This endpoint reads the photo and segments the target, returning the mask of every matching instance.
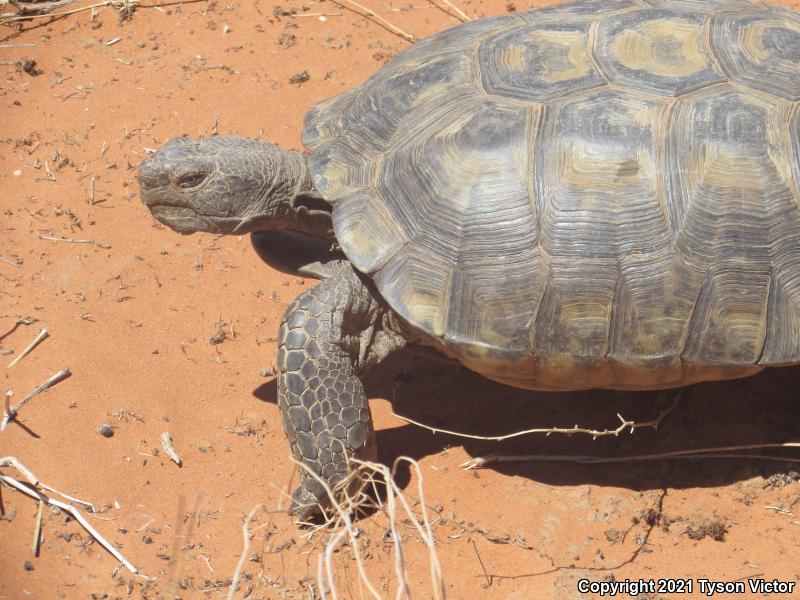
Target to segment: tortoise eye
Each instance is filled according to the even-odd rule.
[[[177,181],[177,186],[181,188],[186,189],[195,187],[201,183],[205,179],[205,175],[201,173],[196,173],[192,174],[189,174],[182,177]]]

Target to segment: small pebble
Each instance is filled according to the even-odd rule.
[[[97,431],[104,437],[108,438],[113,437],[114,433],[112,426],[110,424],[104,423],[98,427]]]
[[[300,84],[309,81],[310,77],[309,72],[305,70],[301,72],[294,75],[289,78],[289,83],[294,84]]]
[[[29,561],[25,561],[23,565],[24,570],[28,571],[32,571],[34,569],[33,564]]]

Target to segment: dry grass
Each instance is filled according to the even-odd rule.
[[[313,473],[307,472],[325,488],[329,507],[320,523],[303,523],[310,569],[314,574],[311,597],[332,600],[354,597],[410,599],[413,594],[444,600],[446,594],[428,507],[425,502],[423,474],[419,464],[409,457],[399,457],[391,468],[379,463],[350,459],[353,470],[349,477],[332,487]],[[425,548],[425,559],[429,565],[429,582],[409,580],[407,537],[400,533],[403,529],[412,531]],[[242,571],[249,555],[253,533],[266,525],[251,526],[258,512],[265,509],[261,503],[254,507],[244,520],[242,529],[244,545],[228,591],[228,599],[233,600],[242,577]],[[393,577],[376,576],[368,549],[370,537],[364,530],[371,525],[383,534],[380,540],[388,540],[388,551]],[[400,488],[395,479],[396,470],[404,462],[414,471],[416,482],[416,497],[411,496]],[[266,526],[268,532],[274,515],[283,512],[279,507],[271,516]],[[430,592],[423,590],[429,584]]]
[[[8,0],[4,1],[0,0],[0,6],[10,5],[17,9],[17,12],[6,12],[0,13],[0,25],[10,25],[21,22],[44,18],[55,19],[88,10],[95,10],[107,6],[112,7],[122,20],[130,19],[136,9],[139,0],[108,0],[67,10],[59,11],[60,8],[80,2],[82,0],[59,0],[51,2],[41,2],[17,0]]]

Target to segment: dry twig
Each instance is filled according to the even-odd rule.
[[[407,457],[398,457],[391,470],[385,465],[351,458],[350,462],[356,467],[348,477],[333,488],[299,462],[300,467],[305,469],[324,487],[331,508],[327,512],[327,521],[315,529],[318,531],[333,527],[334,533],[326,540],[325,549],[318,559],[317,572],[317,584],[322,600],[326,599],[329,591],[334,600],[339,598],[336,587],[333,561],[338,549],[346,542],[351,550],[357,566],[360,580],[373,598],[381,598],[381,595],[367,577],[356,531],[351,517],[374,502],[363,490],[368,485],[375,486],[379,479],[386,487],[386,503],[379,501],[376,507],[389,517],[389,534],[392,541],[395,574],[397,579],[396,598],[411,598],[411,590],[407,580],[408,576],[402,540],[398,531],[398,522],[414,528],[428,550],[433,598],[439,600],[445,598],[445,586],[424,498],[424,481],[422,472],[417,462]],[[401,462],[407,462],[417,473],[418,497],[414,505],[419,506],[419,513],[414,510],[403,492],[394,480],[394,474]],[[398,517],[398,505],[408,517],[401,521]]]
[[[454,12],[459,19],[463,22],[468,22],[472,20],[461,10],[456,6],[449,0],[441,0],[448,8]],[[430,0],[432,4],[436,5],[435,4],[434,0]]]
[[[36,489],[36,485],[41,485],[38,479],[14,457],[6,457],[0,460],[0,466],[13,466],[29,481],[30,485],[25,484],[0,472],[0,481],[22,493],[43,503],[57,507],[67,512],[81,524],[88,533],[132,573],[136,574],[140,571],[124,557],[115,547],[102,537],[77,509],[71,505],[49,497]]]
[[[50,6],[35,14],[16,13],[4,13],[0,14],[0,25],[21,21],[42,18],[49,18],[54,19],[60,17],[69,15],[88,10],[93,10],[101,7],[110,6],[119,14],[122,19],[130,18],[138,4],[138,0],[109,0],[77,8],[56,13],[48,12],[56,7],[77,2],[78,0],[67,0],[63,2],[52,2]],[[26,6],[34,6],[38,3],[25,2],[27,3],[19,2],[18,4]]]
[[[8,404],[11,395],[8,391],[6,394],[6,404],[2,421],[0,424],[0,431],[5,430],[9,422],[14,419],[18,412],[29,402],[34,398],[47,390],[53,386],[67,378],[71,375],[69,369],[62,369],[53,375],[37,387],[25,397],[13,406],[9,408]]]
[[[421,423],[399,414],[392,413],[396,416],[408,422],[436,433],[442,433],[463,438],[493,441],[500,441],[531,434],[544,434],[548,436],[555,433],[568,435],[581,434],[589,435],[593,438],[612,436],[617,437],[627,429],[631,434],[637,429],[649,427],[657,430],[664,417],[676,407],[681,397],[680,391],[674,401],[668,408],[661,412],[657,418],[647,421],[639,422],[626,419],[617,413],[620,423],[616,428],[600,430],[579,427],[576,423],[575,427],[565,428],[554,427],[550,428],[534,428],[503,435],[491,436],[485,436],[469,434],[438,428]]]
[[[402,30],[384,18],[378,15],[363,5],[353,0],[330,0],[335,4],[343,8],[347,8],[356,7],[359,11],[353,11],[367,18],[373,19],[384,28],[410,42],[415,42],[415,37]]]
[[[246,518],[242,526],[242,531],[244,543],[242,551],[233,576],[231,582],[227,596],[227,600],[233,600],[235,592],[238,586],[242,570],[248,556],[250,545],[250,535],[249,526],[256,513],[263,508],[263,504],[259,503],[252,509]]]
[[[43,509],[45,504],[41,499],[39,501],[34,532],[34,536],[32,546],[32,551],[34,556],[39,556],[40,547],[42,530]]]
[[[598,464],[640,462],[663,460],[693,460],[705,458],[721,458],[728,459],[745,458],[769,460],[784,462],[800,463],[800,459],[786,457],[756,454],[742,454],[737,451],[744,450],[774,448],[800,448],[800,442],[752,444],[710,448],[694,449],[648,454],[627,456],[603,457],[584,455],[513,455],[478,457],[469,460],[459,465],[466,470],[480,468],[488,464],[496,462],[520,462],[527,461],[560,462],[583,464]]]
[[[71,243],[86,244],[95,244],[94,240],[79,239],[60,237],[51,236],[45,235],[39,235],[39,238],[45,240],[50,241]]]
[[[0,468],[10,466],[14,468],[24,476],[30,483],[60,496],[72,502],[83,505],[88,508],[90,512],[96,512],[94,505],[90,502],[73,497],[57,490],[45,484],[41,481],[15,457],[11,456],[0,458]]]
[[[15,365],[30,352],[42,341],[49,335],[46,328],[41,328],[34,339],[28,344],[23,351],[8,364],[7,368],[11,368]]]
[[[179,466],[181,466],[182,462],[180,457],[175,449],[169,432],[163,432],[160,436],[161,445],[165,452],[169,457],[172,460]]]

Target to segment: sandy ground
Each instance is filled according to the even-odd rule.
[[[280,428],[272,366],[278,322],[287,303],[312,284],[271,270],[259,261],[246,238],[180,237],[156,224],[139,201],[134,169],[150,149],[177,135],[233,134],[264,138],[298,150],[303,115],[314,103],[358,84],[410,44],[373,21],[327,2],[202,1],[140,6],[126,22],[109,6],[56,20],[40,19],[0,30],[0,362],[3,384],[19,399],[58,370],[69,367],[73,376],[31,402],[0,437],[0,456],[14,455],[48,485],[96,504],[100,511],[86,518],[149,578],[132,575],[63,512],[44,508],[40,554],[32,553],[38,503],[3,486],[0,528],[0,598],[224,598],[243,548],[242,519],[259,504],[236,598],[316,598],[317,561],[325,533],[310,537],[281,512],[294,469]],[[581,425],[600,429],[618,426],[617,413],[639,422],[653,419],[672,404],[675,394],[595,392],[563,395],[522,392],[489,382],[467,371],[401,352],[376,369],[367,379],[384,463],[404,454],[419,460],[449,598],[581,598],[578,580],[693,579],[694,593],[643,593],[638,598],[701,597],[698,580],[745,581],[751,577],[799,583],[800,491],[796,449],[753,449],[749,456],[585,465],[542,461],[497,463],[469,472],[458,466],[468,459],[493,454],[628,456],[734,445],[779,443],[798,439],[800,370],[786,367],[747,380],[689,388],[656,432],[646,428],[617,437],[529,436],[496,444],[436,434],[405,423],[393,411],[438,427],[480,434],[501,434],[529,427]],[[393,598],[397,586],[383,514],[358,522],[365,567],[380,594]],[[458,23],[449,13],[421,0],[366,4],[418,39]],[[417,598],[432,597],[427,553],[408,521],[400,527],[409,562],[408,580]],[[372,597],[359,583],[351,551],[336,555],[337,589],[341,598]],[[472,19],[527,7],[527,2],[459,2]],[[5,366],[45,327],[51,335],[16,366]],[[184,464],[179,468],[161,450],[161,432],[169,432]],[[401,467],[396,479],[411,497],[417,495],[417,477]],[[112,426],[112,438],[97,433],[102,423]]]

